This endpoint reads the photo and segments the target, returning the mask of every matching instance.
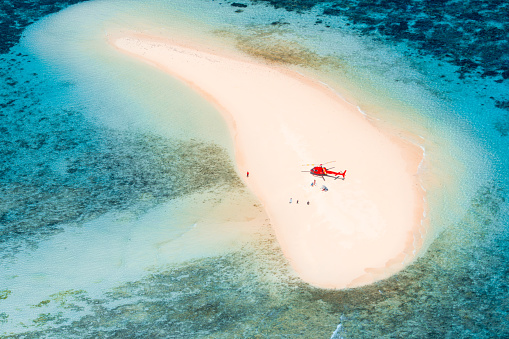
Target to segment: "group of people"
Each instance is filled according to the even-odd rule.
[[[321,190],[325,192],[329,191],[328,190],[328,188],[324,185],[322,185]],[[315,180],[311,183],[311,187],[317,186],[316,185],[316,180]]]
[[[329,191],[328,190],[328,188],[324,185],[322,185],[321,190],[325,192]],[[314,180],[311,184],[312,187],[316,186],[316,180]],[[289,203],[291,204],[293,200],[294,199],[290,198]],[[246,177],[249,177],[249,170],[246,174]],[[296,204],[300,203],[299,202],[299,200],[296,200]],[[306,204],[309,205],[310,203],[308,200]]]
[[[289,203],[291,204],[293,200],[294,199],[290,198]],[[299,202],[299,200],[296,200],[296,204],[300,203]],[[307,201],[307,205],[311,204],[309,203],[311,202]]]

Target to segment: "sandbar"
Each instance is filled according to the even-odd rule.
[[[181,80],[202,94],[220,110],[229,125],[235,147],[235,157],[238,173],[264,206],[284,254],[301,279],[316,287],[337,289],[362,286],[387,277],[399,271],[412,261],[419,249],[424,208],[423,197],[424,193],[419,183],[418,168],[424,154],[419,147],[375,127],[357,108],[319,81],[286,68],[212,48],[192,45],[173,37],[165,39],[132,32],[109,37],[109,42],[119,51],[148,63]],[[347,170],[346,180],[314,177],[308,172],[312,165],[330,161],[336,161],[326,165],[340,171]]]

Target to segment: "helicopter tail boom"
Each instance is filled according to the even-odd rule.
[[[328,173],[332,174],[337,177],[336,178],[336,179],[340,176],[344,179],[346,174],[346,170],[342,172],[338,172],[328,171]]]

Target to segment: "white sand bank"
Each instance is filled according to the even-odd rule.
[[[420,232],[423,209],[423,198],[416,174],[422,155],[420,148],[383,134],[352,106],[319,82],[304,77],[294,72],[194,46],[190,47],[182,42],[164,40],[136,34],[125,35],[109,39],[120,51],[142,59],[181,79],[200,92],[219,107],[231,127],[236,149],[236,159],[239,172],[264,205],[285,255],[302,279],[316,286],[328,288],[343,288],[363,285],[389,276],[409,263],[420,243]],[[336,171],[348,169],[345,181],[316,178],[302,171],[311,169],[302,164],[332,161]],[[323,183],[329,188],[328,192],[321,192],[320,187]],[[315,178],[319,187],[310,187]]]

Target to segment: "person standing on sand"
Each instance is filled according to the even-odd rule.
[[[247,171],[247,177],[249,177],[249,171]]]
[[[292,199],[291,197],[289,203],[291,204],[292,203]]]

